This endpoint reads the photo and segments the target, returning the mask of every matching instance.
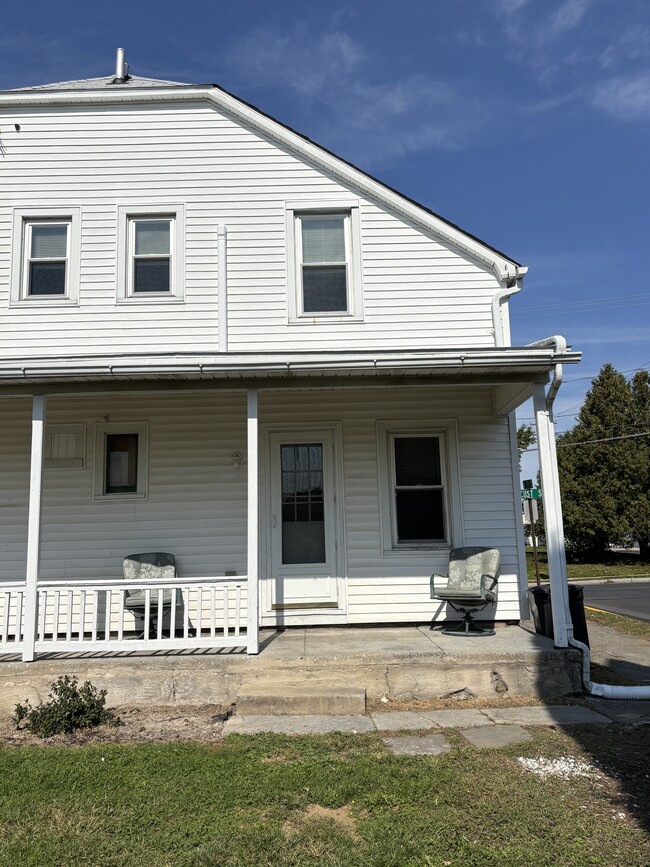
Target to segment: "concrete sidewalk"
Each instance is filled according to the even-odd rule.
[[[423,732],[450,729],[466,730],[487,727],[508,729],[525,726],[539,726],[568,727],[582,725],[608,726],[614,723],[625,725],[650,725],[650,702],[599,701],[594,709],[578,705],[559,705],[507,708],[426,710],[418,711],[395,711],[375,712],[368,715],[341,715],[317,714],[232,716],[224,725],[223,734],[254,734],[264,732],[292,735],[339,732],[358,733],[379,732],[383,734],[412,731]]]

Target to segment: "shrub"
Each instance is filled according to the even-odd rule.
[[[106,690],[99,691],[88,680],[80,688],[77,678],[65,675],[52,684],[49,702],[42,702],[34,709],[28,700],[23,704],[17,704],[13,718],[17,728],[27,728],[36,735],[43,738],[60,733],[69,733],[79,729],[86,729],[105,723],[112,725],[119,725],[120,721],[111,710],[105,708]]]

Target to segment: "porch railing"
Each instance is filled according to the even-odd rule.
[[[0,653],[21,653],[23,658],[48,652],[149,651],[176,649],[249,647],[249,636],[246,629],[247,577],[236,578],[143,580],[139,581],[43,581],[38,584],[35,640],[32,655],[26,644],[26,622],[31,613],[26,610],[26,586],[22,583],[0,583]],[[139,612],[127,607],[127,595],[141,590]]]

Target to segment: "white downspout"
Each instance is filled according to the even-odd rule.
[[[561,595],[563,614],[565,623],[558,624],[563,631],[568,645],[579,649],[582,654],[582,680],[584,689],[592,695],[607,699],[650,700],[650,686],[618,686],[595,683],[590,680],[590,652],[587,646],[573,637],[573,628],[568,607],[568,593],[567,588],[565,547],[560,505],[558,525],[554,529],[559,543],[557,553],[558,565],[564,578]],[[562,382],[562,364],[555,364],[553,379],[545,398],[547,425],[549,436],[549,450],[548,455],[550,459],[547,474],[552,474],[551,485],[552,489],[557,492],[559,501],[559,482],[553,420],[553,404]],[[533,346],[553,346],[559,354],[567,350],[566,342],[562,336],[555,336],[528,345]],[[541,408],[541,395],[537,394],[536,417],[538,416],[537,407]],[[556,623],[556,605],[553,609],[554,630],[557,630]],[[542,456],[542,445],[540,441],[540,464]]]
[[[495,271],[502,287],[494,296],[492,300],[492,317],[495,342],[495,346],[503,346],[509,344],[509,335],[504,334],[504,326],[502,312],[502,303],[523,289],[523,279],[528,269],[524,266],[507,266],[505,270],[501,272],[495,265]]]

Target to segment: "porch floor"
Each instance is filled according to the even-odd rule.
[[[494,636],[467,638],[443,635],[438,629],[412,625],[388,627],[315,627],[260,631],[260,655],[248,656],[244,649],[170,651],[105,653],[96,652],[51,654],[25,664],[16,656],[0,656],[0,712],[12,712],[16,703],[29,699],[33,704],[47,698],[52,682],[65,673],[108,690],[109,705],[232,704],[242,694],[301,689],[326,693],[343,687],[364,689],[369,700],[430,699],[445,697],[534,696],[549,699],[580,690],[580,656],[576,650],[556,650],[550,640],[517,626],[498,627]]]

